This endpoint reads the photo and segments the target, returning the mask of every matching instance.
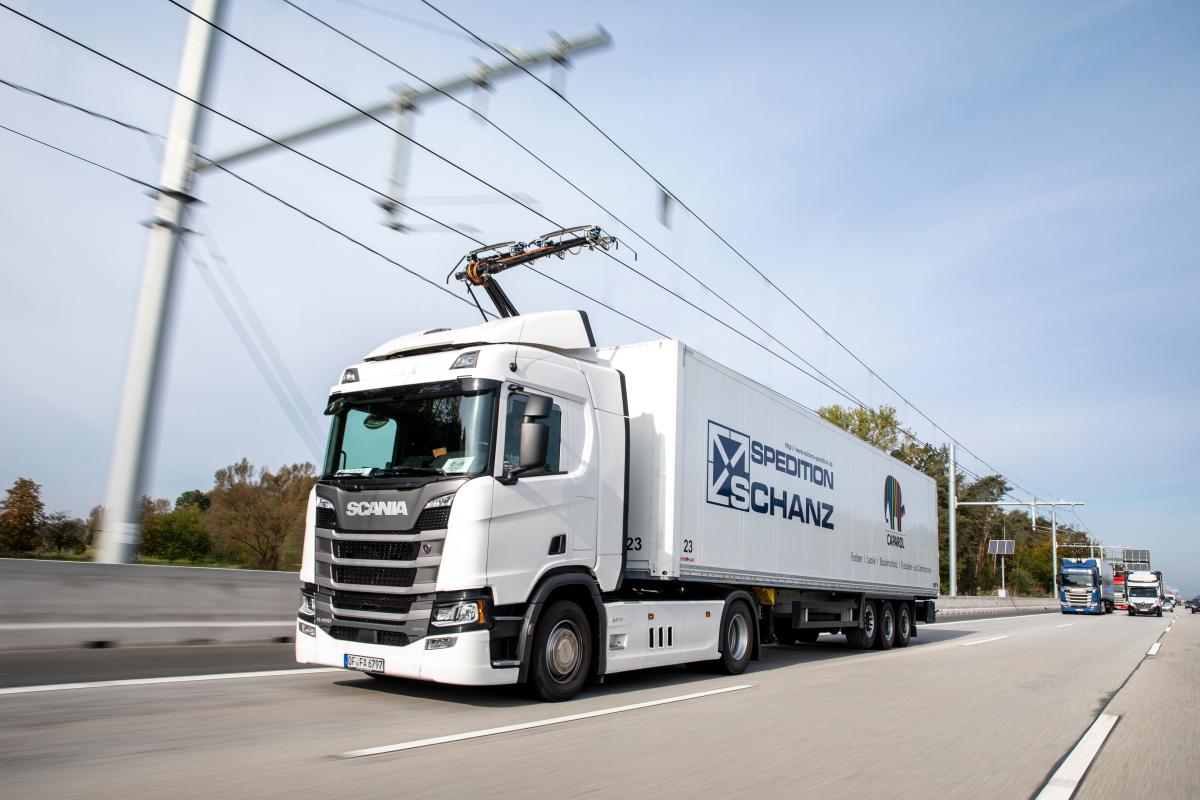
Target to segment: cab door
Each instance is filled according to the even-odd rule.
[[[499,478],[519,466],[519,442],[524,409],[530,393],[548,395],[553,403],[551,415],[541,422],[551,429],[546,467],[521,475],[514,484],[494,483],[487,570],[497,604],[524,602],[538,577],[550,568],[568,565],[595,567],[597,475],[590,467],[593,437],[585,420],[591,406],[581,397],[531,387],[506,387],[502,396],[498,427],[499,455],[495,476]]]

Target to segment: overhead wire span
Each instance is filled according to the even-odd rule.
[[[819,381],[840,395],[849,399],[850,394],[848,390],[758,323],[719,292],[661,249],[644,235],[502,127],[475,108],[423,78],[376,49],[291,0],[280,1],[310,19],[398,70],[410,78],[423,84],[473,114],[610,217],[679,270],[693,282],[720,301],[751,325],[809,368],[823,377]],[[512,64],[512,59],[505,55]]]
[[[7,126],[0,124],[0,129],[17,136],[97,168],[147,189],[157,192],[158,188],[152,184],[100,163],[92,160],[73,152],[64,149],[38,138]]]
[[[649,178],[661,191],[676,202],[783,298],[903,402],[947,438],[995,474],[1005,475],[953,436],[885,379],[797,302],[704,218],[683,200],[562,92],[541,78],[503,50],[490,43],[428,0],[421,0],[422,3],[479,43],[507,60],[556,96]],[[1012,479],[1008,478],[1014,487],[1031,496],[1036,495]]]

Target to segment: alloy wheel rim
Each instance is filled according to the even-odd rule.
[[[568,620],[562,620],[554,626],[547,637],[545,655],[550,675],[556,683],[567,683],[575,677],[581,667],[582,645],[582,637],[576,625]]]

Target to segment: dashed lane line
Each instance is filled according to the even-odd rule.
[[[1005,639],[1012,638],[1008,635],[1002,635],[978,640],[960,643],[959,646],[973,646]]]
[[[391,753],[532,729],[653,707],[753,688],[753,685],[743,684],[627,705],[515,724],[467,732],[345,752],[336,754],[335,758],[348,759]]]
[[[1095,720],[1036,797],[1035,800],[1070,800],[1109,734],[1119,719],[1117,715],[1101,714]]]

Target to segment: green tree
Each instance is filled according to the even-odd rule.
[[[308,495],[315,480],[313,465],[308,462],[283,466],[275,473],[266,468],[256,469],[248,460],[244,460],[217,471],[211,496],[212,504],[207,514],[209,529],[218,545],[235,548],[245,564],[262,569],[279,569],[292,565],[284,555],[297,553],[303,534]]]
[[[211,499],[209,494],[197,489],[192,489],[181,493],[174,503],[177,509],[184,506],[192,506],[201,512],[207,511],[211,505]]]
[[[40,485],[28,478],[18,478],[7,492],[5,499],[0,502],[0,550],[11,553],[33,553],[39,546],[39,533],[45,521],[45,514]]]
[[[210,555],[212,551],[212,540],[206,528],[205,520],[200,510],[195,505],[185,504],[165,514],[156,514],[147,522],[143,523],[142,554],[147,556],[161,558],[173,561],[184,560],[195,562]]]
[[[83,520],[76,518],[65,512],[57,512],[46,515],[39,534],[42,551],[58,554],[70,553],[79,554],[86,550],[86,524]]]

